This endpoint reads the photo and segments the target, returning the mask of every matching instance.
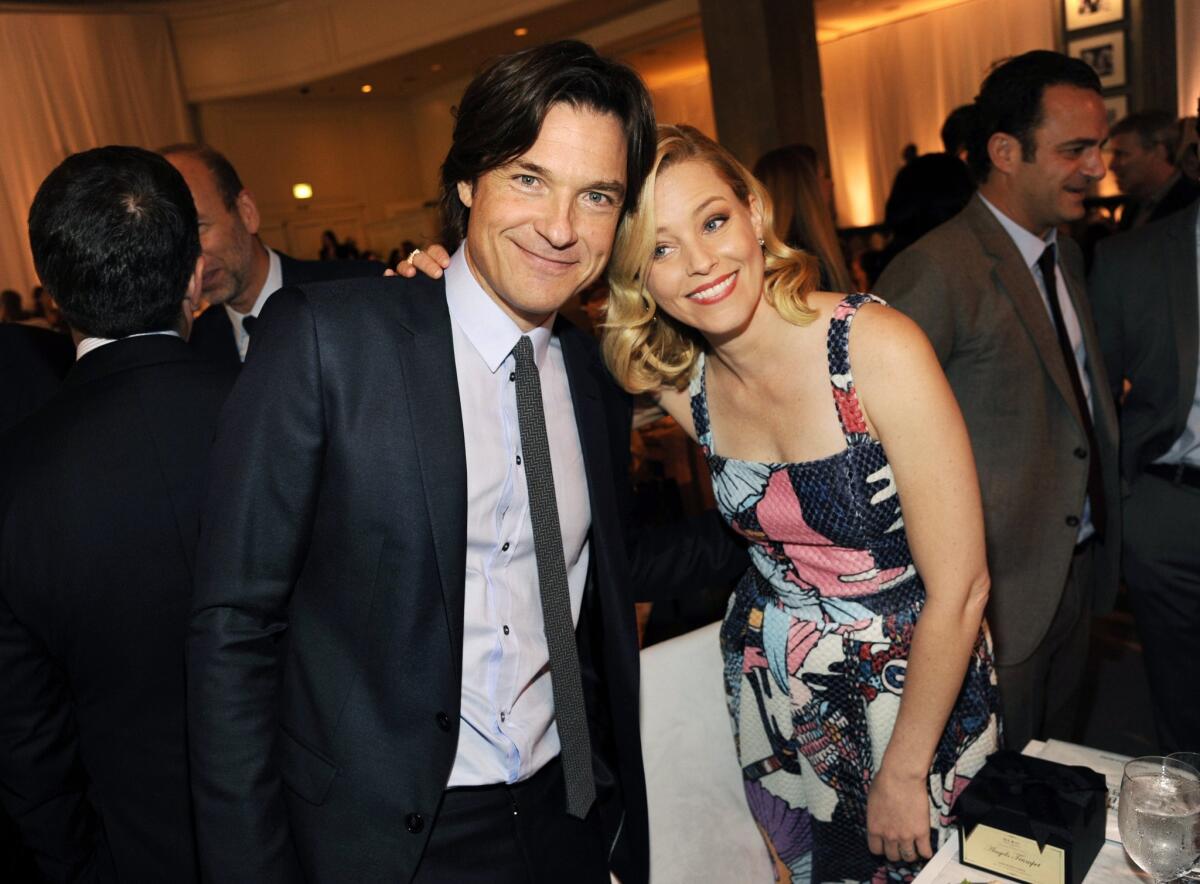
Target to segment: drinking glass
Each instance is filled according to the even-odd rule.
[[[1200,856],[1200,771],[1179,759],[1157,756],[1146,756],[1128,761],[1124,768],[1119,801],[1118,822],[1124,847],[1130,858],[1159,884],[1190,874],[1200,874],[1200,868],[1195,868]]]
[[[1200,771],[1200,753],[1194,752],[1176,752],[1166,756],[1170,759],[1180,761]],[[1200,882],[1200,870],[1192,870],[1184,880],[1198,882]]]

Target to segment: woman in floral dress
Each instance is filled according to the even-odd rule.
[[[983,613],[988,591],[980,500],[970,445],[958,407],[927,341],[914,324],[869,295],[844,296],[813,290],[820,273],[813,258],[782,245],[772,233],[770,201],[757,181],[724,150],[691,127],[660,127],[658,157],[636,209],[623,222],[610,268],[611,297],[604,337],[604,353],[614,375],[631,392],[652,392],[706,452],[721,513],[749,543],[753,563],[730,601],[721,636],[728,702],[749,804],[783,882],[909,880],[948,832],[950,805],[998,742],[998,696]]]

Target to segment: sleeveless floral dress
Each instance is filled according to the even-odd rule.
[[[827,338],[832,397],[848,447],[831,457],[800,463],[756,463],[725,458],[714,452],[706,398],[703,356],[691,383],[691,406],[697,435],[706,455],[719,508],[734,529],[749,540],[752,563],[730,601],[721,632],[727,701],[750,807],[774,861],[777,880],[784,882],[904,881],[916,876],[921,863],[889,863],[866,848],[867,792],[896,722],[914,626],[925,599],[924,585],[913,564],[893,475],[881,443],[870,437],[858,403],[848,357],[849,330],[858,306],[878,298],[862,294],[847,297],[836,309]],[[952,802],[999,744],[998,697],[989,636],[982,627],[963,684],[929,771],[930,824],[937,844],[948,835]]]

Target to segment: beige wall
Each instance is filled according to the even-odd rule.
[[[441,138],[429,121],[438,115],[427,99],[418,107],[399,101],[332,100],[298,96],[294,99],[245,99],[204,103],[197,108],[201,137],[225,153],[238,170],[246,187],[254,193],[263,218],[263,239],[299,258],[316,258],[321,230],[331,227],[340,238],[353,237],[361,248],[371,248],[383,255],[406,239],[425,241],[436,232],[436,213],[421,206],[436,193],[436,165],[431,159]],[[291,197],[293,183],[311,183],[315,197],[302,203]],[[442,127],[449,132],[448,107]]]

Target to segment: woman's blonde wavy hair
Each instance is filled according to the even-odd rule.
[[[667,386],[682,390],[690,380],[698,356],[706,344],[698,332],[660,311],[646,288],[656,237],[654,194],[657,175],[674,165],[691,159],[707,163],[730,188],[743,205],[749,206],[752,196],[761,207],[764,244],[764,298],[786,321],[805,326],[815,318],[815,312],[807,305],[806,296],[818,286],[819,264],[813,256],[785,245],[774,232],[772,203],[763,185],[725,149],[691,126],[659,126],[655,163],[646,178],[635,208],[626,215],[618,230],[608,276],[610,292],[601,345],[606,364],[617,381],[630,393],[641,393]]]

